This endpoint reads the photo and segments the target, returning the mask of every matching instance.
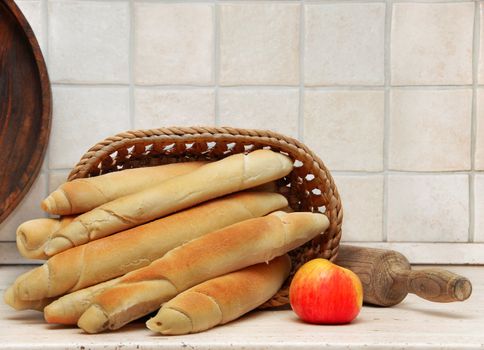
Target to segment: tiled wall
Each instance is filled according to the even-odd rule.
[[[415,262],[484,263],[484,2],[463,1],[335,0],[296,1],[17,0],[35,30],[48,63],[54,98],[53,125],[48,155],[41,174],[29,195],[11,217],[0,226],[0,241],[13,241],[16,226],[25,219],[43,215],[38,208],[39,200],[64,180],[69,170],[89,147],[103,138],[127,129],[182,125],[228,125],[240,127],[272,129],[298,138],[317,152],[333,173],[341,193],[345,210],[344,240],[397,249],[405,253]],[[13,244],[3,243],[4,256],[14,257]]]

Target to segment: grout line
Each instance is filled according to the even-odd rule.
[[[476,217],[475,212],[475,204],[474,206],[475,198],[475,193],[474,195],[475,187],[475,175],[472,171],[469,175],[468,179],[469,183],[469,221],[468,238],[468,242],[472,242],[471,243],[475,242],[475,234],[476,234],[474,229],[476,225],[475,224]]]
[[[390,110],[390,99],[391,77],[391,27],[392,21],[393,1],[389,0],[386,2],[385,13],[384,64],[384,115],[383,148],[383,192],[382,215],[382,241],[387,243],[389,234],[388,229],[388,197],[389,151]]]
[[[385,0],[311,0],[306,3],[310,6],[316,4],[332,4],[351,3],[385,3]]]
[[[220,126],[220,115],[219,100],[220,60],[220,10],[219,5],[217,0],[214,1],[213,18],[214,41],[213,56],[213,81],[215,85],[214,90],[214,123],[216,126]]]
[[[469,2],[480,1],[478,0],[394,0],[391,2],[396,3],[450,3],[448,2],[456,3]],[[311,0],[311,3],[359,3],[361,2],[366,3],[385,2],[385,0]]]
[[[471,131],[470,159],[471,167],[471,171],[468,178],[469,184],[469,219],[468,242],[475,242],[475,234],[474,230],[475,226],[475,205],[474,207],[475,197],[474,193],[475,189],[474,183],[475,181],[475,164],[476,142],[477,107],[478,68],[480,49],[480,2],[476,1],[475,4],[474,17],[473,40],[472,67],[472,81],[473,85],[472,98]]]
[[[130,87],[130,83],[117,83],[95,82],[74,82],[76,83],[68,82],[51,82],[51,86],[56,87],[77,88],[77,87],[86,88],[123,88]]]
[[[403,3],[463,3],[468,2],[479,1],[477,0],[393,0],[394,2]]]
[[[129,3],[129,53],[128,51],[129,71],[128,73],[129,77],[129,110],[130,126],[131,130],[135,130],[135,113],[134,82],[134,61],[135,53],[134,55],[135,41],[135,21],[134,0],[130,0]]]
[[[167,3],[189,3],[187,4],[196,3],[211,3],[214,1],[212,0],[134,0],[134,2],[141,3],[158,3],[162,2]],[[88,0],[91,2],[129,2],[133,0],[131,0]],[[62,1],[71,1],[69,0],[59,0]],[[285,1],[289,1],[291,0],[287,0]],[[297,0],[293,0],[291,1],[295,1]],[[244,0],[239,0],[242,1]]]
[[[304,66],[305,60],[305,55],[304,51],[305,45],[305,13],[306,5],[304,0],[302,0],[300,5],[299,42],[299,78],[300,82],[299,86],[298,127],[298,139],[302,142],[304,142],[304,108],[305,86]]]
[[[131,0],[107,0],[110,2],[118,3],[127,2]],[[106,0],[88,0],[91,2],[106,2]],[[71,0],[58,0],[56,1],[63,2],[67,2]]]
[[[396,85],[391,85],[393,88],[411,90],[451,90],[466,89],[470,89],[474,86],[472,84],[446,85],[430,85],[432,84],[426,85],[402,85],[394,84]]]
[[[309,0],[306,5],[319,4],[330,4],[353,3],[385,3],[385,0]],[[478,1],[479,0],[393,0],[394,3],[458,3]],[[161,2],[170,3],[212,3],[214,0],[134,0],[139,3],[157,3]],[[220,3],[235,4],[239,3],[258,4],[271,4],[275,2],[272,0],[216,0]],[[279,3],[295,3],[305,1],[303,0],[278,0]],[[107,0],[89,0],[95,2],[103,2]],[[115,2],[122,2],[127,0],[108,0]]]
[[[152,85],[134,84],[134,87],[141,89],[150,90],[205,90],[214,88],[215,86],[214,84],[206,85]]]
[[[441,176],[464,175],[468,175],[472,174],[472,171],[468,170],[437,171],[418,171],[396,170],[389,170],[389,169],[381,171],[352,170],[338,170],[330,169],[332,173],[340,175],[364,176],[371,175],[397,175],[420,176]],[[480,174],[484,174],[484,171],[478,171],[474,173]]]
[[[386,1],[384,0],[312,0],[309,4],[331,4],[352,3],[381,3]],[[474,0],[393,0],[394,3],[455,3],[470,2]]]
[[[161,2],[171,4],[175,3],[188,4],[194,4],[198,3],[213,4],[214,0],[134,0],[139,3],[159,3]],[[216,0],[215,1],[220,3],[233,4],[238,4],[242,3],[247,4],[273,4],[275,0]],[[277,3],[296,3],[300,2],[300,0],[278,0]],[[367,2],[380,2],[385,0],[357,0],[356,1]],[[105,0],[90,0],[93,1],[107,1]],[[124,1],[122,0],[109,0],[112,1]],[[456,0],[461,1],[463,0]],[[352,1],[356,0],[351,0]]]
[[[188,84],[184,85],[174,84],[145,84],[132,82],[134,87],[149,89],[204,89],[216,86],[224,89],[259,90],[265,90],[269,89],[280,90],[296,89],[301,88],[301,83],[297,85],[223,85],[219,84],[193,85]],[[459,90],[471,89],[475,86],[479,88],[484,88],[484,85],[463,84],[461,85],[387,85],[389,86],[396,89],[417,90]],[[341,90],[381,90],[388,86],[386,85],[346,85],[320,86],[302,85],[304,89],[320,91],[326,90],[330,91]],[[50,84],[54,86],[81,87],[129,87],[131,83],[88,82],[79,81],[75,82],[63,81],[54,81]]]
[[[315,86],[307,85],[306,84],[305,89],[317,91],[321,91],[350,90],[381,90],[386,86],[382,85],[376,85],[372,86],[362,85],[344,85],[322,86]]]
[[[135,0],[136,2],[141,3],[158,3],[162,2],[167,3],[201,3],[199,2],[205,3],[209,3],[213,1],[207,0],[160,0]],[[100,1],[106,1],[104,0],[97,0]]]
[[[194,3],[212,3],[215,1],[213,0],[136,0],[137,2],[146,3],[150,3],[154,2],[156,3],[160,2],[169,3],[189,3],[187,4]],[[251,4],[266,3],[266,4],[275,2],[272,0],[224,0],[226,1],[221,1],[219,2],[228,3],[247,3]],[[301,0],[278,0],[278,2],[298,2]],[[107,1],[105,0],[96,0],[99,1]],[[215,0],[218,1],[220,0]]]
[[[243,91],[265,91],[269,90],[286,91],[295,91],[300,89],[300,88],[299,84],[298,86],[220,86],[220,88],[224,90]]]
[[[49,31],[48,10],[48,0],[42,0],[41,5],[41,10],[43,33],[43,38],[44,48],[45,52],[43,52],[44,59],[46,63],[47,67],[48,66],[49,56],[49,36],[48,29]]]
[[[300,88],[300,84],[296,85],[221,85],[222,88],[228,90],[230,89],[235,90],[296,90]]]

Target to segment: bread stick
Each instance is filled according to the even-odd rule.
[[[51,303],[56,298],[50,298],[38,300],[30,301],[26,301],[19,299],[16,295],[14,290],[11,285],[4,293],[4,301],[16,310],[20,311],[23,310],[30,310],[43,311],[44,307]]]
[[[44,252],[45,245],[53,234],[61,228],[67,226],[76,216],[65,216],[59,219],[49,218],[42,218],[30,220],[23,223],[19,226],[16,232],[16,241],[18,250],[22,256],[31,259],[38,259],[45,260],[49,258]]]
[[[105,238],[93,241],[81,246],[75,247],[55,255],[43,265],[32,270],[19,277],[14,284],[15,291],[19,299],[26,300],[36,300],[60,295],[87,287],[122,275],[128,272],[147,265],[152,261],[159,258],[172,249],[188,241],[207,233],[246,219],[262,216],[288,205],[285,197],[277,193],[249,192],[241,192],[204,203],[197,206]]]
[[[168,179],[188,173],[202,166],[206,162],[189,162],[185,163],[179,163],[149,167],[130,169],[110,173],[94,177],[77,179],[63,184],[42,201],[41,206],[43,210],[52,214],[67,215],[82,213],[120,197],[152,187]]]
[[[260,218],[250,219],[204,235],[172,250],[146,267],[127,274],[120,279],[119,283],[97,296],[90,307],[86,310],[79,320],[77,325],[89,333],[95,333],[108,329],[118,329],[127,323],[159,308],[162,303],[167,301],[179,293],[203,281],[255,264],[269,261],[303,244],[324,231],[330,225],[327,217],[322,214],[305,213],[283,213],[273,214]]]
[[[113,279],[62,296],[44,307],[44,318],[49,323],[72,325],[76,325],[80,317],[89,306],[94,298],[108,288],[119,282],[120,277]]]
[[[290,259],[287,254],[276,258],[267,263],[262,263],[255,265],[206,281],[179,294],[161,307],[156,316],[146,322],[147,327],[151,330],[166,335],[176,335],[199,332],[231,321],[254,309],[269,299],[278,291],[289,274],[291,265]]]
[[[236,154],[216,162],[206,164],[191,172],[165,181],[154,187],[114,200],[79,216],[69,225],[56,232],[45,248],[45,253],[49,256],[72,247],[83,244],[164,216],[214,198],[260,185],[287,175],[292,169],[293,165],[291,160],[282,154],[267,150],[257,150],[247,155],[241,154]]]

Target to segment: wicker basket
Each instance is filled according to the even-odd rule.
[[[293,264],[292,274],[305,262],[314,258],[320,257],[332,260],[336,257],[341,236],[342,210],[340,198],[331,175],[321,160],[302,143],[292,138],[271,131],[242,129],[223,127],[172,127],[148,130],[128,131],[108,138],[89,149],[70,173],[68,180],[93,176],[125,169],[196,160],[216,160],[238,153],[247,153],[261,148],[270,149],[287,155],[294,160],[294,170],[287,176],[279,180],[277,184],[278,191],[287,197],[292,210],[299,211],[323,212],[329,219],[330,225],[326,232],[290,253]],[[288,293],[290,277],[279,292],[261,307],[272,307],[288,304]]]

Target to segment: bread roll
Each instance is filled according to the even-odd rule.
[[[146,267],[131,272],[122,277],[119,283],[97,296],[92,304],[79,319],[78,325],[88,333],[95,333],[108,329],[117,329],[129,322],[155,310],[164,302],[172,298],[179,293],[203,281],[255,264],[269,261],[301,245],[324,231],[330,225],[327,217],[322,214],[306,213],[283,213],[273,214],[260,218],[250,219],[204,235],[172,250]]]
[[[146,324],[150,330],[166,335],[176,335],[199,332],[231,321],[254,309],[268,300],[278,291],[289,274],[291,266],[290,259],[286,254],[272,260],[268,263],[261,263],[204,282],[181,293],[163,305],[155,317],[151,318]]]
[[[257,150],[247,155],[241,154],[233,155],[219,161],[207,164],[187,174],[167,180],[154,187],[112,201],[79,216],[69,225],[56,232],[46,247],[45,253],[50,256],[67,249],[155,219],[192,206],[202,202],[234,192],[257,186],[287,175],[292,169],[292,161],[287,157],[281,154],[267,150]]]
[[[172,249],[199,236],[246,219],[262,216],[287,205],[287,199],[280,194],[259,192],[255,193],[245,192],[231,195],[207,202],[200,205],[114,235],[79,246],[60,253],[49,259],[45,264],[30,271],[21,276],[14,284],[15,291],[20,299],[27,300],[36,300],[60,295],[102,282],[124,274],[128,272],[147,265],[152,261],[159,258]]]
[[[65,215],[82,213],[90,210],[114,199],[152,187],[168,179],[188,173],[202,166],[206,162],[189,162],[185,163],[179,163],[149,167],[123,170],[88,178],[77,179],[63,184],[42,201],[41,206],[43,210],[52,214]]]
[[[16,239],[17,247],[21,255],[30,259],[38,259],[45,260],[49,258],[44,252],[45,245],[52,235],[61,228],[67,226],[76,216],[65,216],[59,219],[49,218],[42,218],[30,220],[21,224],[16,231]]]

